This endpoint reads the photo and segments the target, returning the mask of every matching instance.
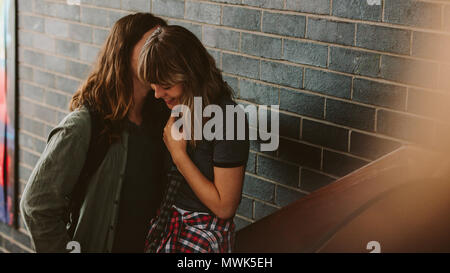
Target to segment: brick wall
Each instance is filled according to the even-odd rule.
[[[243,192],[243,198],[235,221],[239,229],[265,216],[406,143],[417,143],[431,147],[430,138],[423,136],[423,132],[432,134],[442,127],[441,119],[446,114],[439,106],[446,96],[450,83],[446,75],[450,70],[450,36],[450,0],[413,1],[409,0],[380,0],[381,5],[371,5],[365,0],[219,0],[204,1],[162,0],[81,0],[81,6],[71,6],[60,0],[18,0],[19,124],[19,197],[44,147],[48,133],[68,112],[67,106],[71,96],[85,77],[111,25],[121,16],[137,11],[150,11],[168,20],[170,24],[184,25],[199,37],[215,58],[225,77],[243,104],[280,104],[280,146],[276,152],[260,152],[256,143],[252,145]],[[17,231],[0,224],[0,252],[30,251],[30,244],[22,223]]]

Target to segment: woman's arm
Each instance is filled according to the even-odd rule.
[[[88,118],[89,113],[84,113],[84,118],[73,112],[64,121],[50,132],[46,146],[28,181],[20,201],[20,210],[26,226],[31,236],[36,252],[66,252],[66,245],[71,239],[68,234],[65,226],[64,217],[67,212],[68,201],[65,197],[71,192],[77,180],[82,168],[89,145],[90,124],[84,121]]]
[[[178,169],[199,199],[218,217],[224,219],[233,217],[237,209],[241,197],[241,193],[245,169],[244,166],[229,168],[214,167],[214,181],[211,181],[205,177],[191,160],[186,151],[186,141],[183,139],[175,140],[171,133],[171,127],[175,119],[171,116],[164,130],[164,141],[171,154],[173,160]]]

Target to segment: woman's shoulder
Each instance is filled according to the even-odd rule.
[[[55,132],[63,130],[70,134],[78,137],[89,136],[90,132],[90,124],[91,120],[89,110],[85,106],[81,106],[67,114],[59,123],[49,134],[49,139]]]

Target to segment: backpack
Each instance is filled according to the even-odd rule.
[[[69,206],[65,221],[68,234],[72,239],[74,236],[75,230],[78,223],[81,207],[87,191],[88,183],[101,164],[106,155],[107,151],[109,150],[110,144],[107,135],[101,133],[105,127],[105,123],[98,113],[90,110],[89,112],[91,117],[91,133],[88,151],[82,170],[69,199]]]

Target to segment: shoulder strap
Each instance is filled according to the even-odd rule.
[[[95,112],[89,110],[91,119],[91,131],[89,147],[83,167],[78,180],[71,194],[67,223],[69,225],[68,232],[72,239],[77,225],[81,206],[84,200],[90,179],[97,170],[103,161],[109,148],[109,140],[106,134],[101,134],[105,126],[103,119]]]

